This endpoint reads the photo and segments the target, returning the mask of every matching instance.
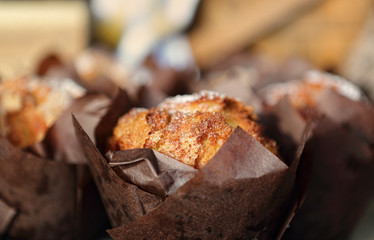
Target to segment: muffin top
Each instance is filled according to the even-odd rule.
[[[0,135],[6,137],[14,145],[21,148],[27,147],[42,140],[48,129],[56,120],[60,114],[71,102],[75,98],[82,96],[85,90],[69,79],[41,79],[33,77],[20,77],[22,78],[10,79],[0,82]]]
[[[277,155],[277,148],[274,141],[265,137],[262,132],[262,127],[255,121],[256,117],[251,106],[246,106],[238,100],[213,92],[204,91],[193,95],[178,96],[167,99],[156,107],[149,109],[133,109],[129,112],[120,118],[114,130],[113,135],[109,142],[109,149],[114,150],[121,150],[137,148],[151,148],[195,168],[200,169],[213,157],[238,125],[254,137],[270,151]]]
[[[314,70],[315,71],[309,71],[304,75],[302,79],[281,83],[271,85],[261,90],[259,95],[262,97],[263,101],[266,106],[275,106],[283,97],[287,97],[293,107],[299,110],[302,110],[306,108],[314,108],[317,104],[322,93],[326,90],[330,90],[354,101],[360,101],[364,99],[364,96],[360,89],[352,83],[338,76]]]

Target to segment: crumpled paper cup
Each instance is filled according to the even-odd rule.
[[[312,172],[304,203],[290,224],[284,235],[284,239],[300,239],[300,235],[304,239],[346,239],[352,231],[360,218],[373,195],[374,174],[374,127],[373,123],[374,115],[374,106],[364,98],[360,100],[352,100],[339,94],[335,90],[325,89],[316,98],[316,106],[312,109],[315,120],[313,127],[313,135],[306,145],[302,157],[302,162],[312,162],[311,168]],[[276,106],[272,107],[271,112],[280,122],[293,117],[295,129],[301,129],[306,122],[301,113],[295,108],[290,112],[283,111],[284,100],[280,100]],[[327,78],[332,76],[319,73],[321,77]],[[287,137],[293,139],[293,134],[289,133]]]
[[[5,203],[6,202],[0,201],[0,233],[4,234],[5,233],[6,233],[9,228],[9,227],[13,220],[16,215],[16,210]]]
[[[313,165],[310,185],[307,191],[307,196],[303,206],[295,217],[285,235],[286,239],[297,239],[302,232],[305,239],[343,239],[347,238],[354,228],[360,218],[373,195],[374,174],[374,133],[373,128],[374,108],[371,104],[362,102],[355,102],[330,91],[326,91],[323,95],[320,103],[317,107],[317,111],[323,115],[314,130],[314,135],[307,145],[303,158],[311,159]],[[307,226],[313,226],[313,231],[307,231]]]
[[[139,149],[113,152],[109,152],[106,159],[103,154],[107,141],[118,118],[130,109],[131,104],[126,97],[119,94],[97,128],[96,139],[97,148],[87,135],[77,120],[73,117],[76,133],[89,162],[92,173],[100,192],[104,204],[114,229],[108,231],[114,239],[175,238],[202,238],[215,239],[219,238],[272,239],[280,237],[296,210],[301,204],[305,182],[296,183],[302,177],[298,174],[305,172],[299,168],[299,159],[306,139],[310,132],[308,127],[300,137],[300,141],[289,166],[266,149],[244,130],[237,128],[210,162],[202,170],[197,171],[157,152],[146,149]]]
[[[44,141],[33,146],[26,150],[16,149],[5,139],[0,139],[0,159],[1,163],[0,176],[0,211],[5,210],[4,214],[0,214],[0,236],[5,238],[28,239],[73,239],[84,235],[78,225],[83,223],[79,223],[82,193],[84,186],[84,182],[87,178],[83,165],[87,164],[86,159],[75,136],[74,129],[71,123],[71,111],[75,112],[78,119],[85,123],[85,130],[93,137],[95,126],[101,118],[110,102],[109,98],[101,94],[89,94],[74,101],[69,108],[64,111],[49,130]]]
[[[312,171],[311,182],[307,190],[306,200],[301,209],[296,215],[286,232],[284,239],[316,239],[342,239],[347,238],[362,214],[373,193],[373,149],[374,143],[373,104],[363,96],[357,102],[329,90],[325,90],[318,98],[319,103],[311,113],[316,117],[312,124],[315,131],[314,136],[306,144],[301,163],[307,163]],[[256,107],[267,127],[267,135],[271,137],[275,134],[279,136],[278,145],[285,160],[289,159],[288,153],[297,147],[292,143],[297,141],[307,122],[297,110],[291,106],[287,99],[281,99],[275,107],[266,112],[266,106],[261,106],[261,92],[266,87],[296,79],[302,78],[306,71],[313,67],[294,62],[281,68],[274,62],[259,59],[249,56],[238,57],[234,62],[230,60],[226,61],[207,72],[203,80],[198,83],[192,83],[192,89],[199,90],[203,89],[220,91],[224,93],[229,91],[232,96],[242,97],[243,93],[248,98],[253,96],[260,107]],[[338,78],[329,74],[319,73],[313,75],[321,78]],[[349,84],[344,84],[340,90],[351,92]]]
[[[42,156],[51,158],[55,160],[74,164],[87,164],[86,159],[81,150],[79,142],[75,136],[75,132],[71,120],[71,113],[73,112],[78,119],[83,123],[84,121],[85,129],[90,136],[93,137],[95,128],[106,111],[111,101],[107,96],[100,94],[89,94],[79,99],[75,100],[71,107],[64,111],[50,129],[42,143],[43,148],[43,152]]]
[[[16,215],[13,216],[11,221],[5,218],[6,227],[2,229],[1,234],[6,234],[11,237],[19,239],[71,239],[74,234],[74,223],[76,191],[76,181],[74,167],[64,163],[46,160],[25,152],[12,146],[6,139],[0,138],[0,200],[16,211]],[[6,217],[2,214],[1,218]]]

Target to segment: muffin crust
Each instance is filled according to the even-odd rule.
[[[277,148],[274,141],[263,136],[261,126],[256,122],[256,118],[252,107],[246,106],[236,99],[227,97],[213,92],[205,92],[197,94],[182,96],[167,99],[157,107],[148,110],[144,109],[133,109],[128,113],[120,118],[114,130],[113,135],[109,143],[110,150],[122,150],[136,148],[151,148],[193,167],[200,169],[213,157],[238,125],[254,137],[267,148],[275,154],[277,154]]]

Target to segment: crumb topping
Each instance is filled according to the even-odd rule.
[[[204,92],[198,94],[177,97],[168,99],[155,108],[148,110],[132,110],[127,114],[120,118],[116,127],[115,127],[113,136],[110,140],[109,147],[112,150],[122,150],[134,148],[151,148],[193,167],[200,169],[213,157],[238,125],[245,130],[276,155],[277,149],[275,142],[263,136],[261,126],[255,121],[256,117],[253,112],[253,108],[245,105],[235,99],[211,92]]]

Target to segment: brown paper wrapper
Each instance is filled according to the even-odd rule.
[[[76,183],[74,167],[66,164],[40,158],[15,148],[5,139],[1,138],[0,141],[0,199],[7,205],[16,210],[17,214],[14,219],[10,224],[6,233],[10,237],[20,239],[71,239],[74,235],[74,225],[76,190]]]
[[[73,239],[91,234],[82,233],[81,225],[85,225],[83,209],[85,208],[82,204],[85,197],[85,185],[90,182],[90,171],[85,170],[87,162],[75,135],[71,119],[71,112],[75,113],[78,119],[85,124],[85,130],[90,136],[94,136],[94,128],[106,111],[111,99],[104,94],[89,94],[76,100],[59,117],[55,123],[49,130],[43,142],[36,144],[25,150],[16,149],[5,139],[1,139],[0,144],[1,161],[0,178],[0,200],[16,212],[11,221],[4,216],[4,220],[0,221],[0,225],[4,224],[4,229],[0,232],[5,238],[28,239]],[[100,198],[90,193],[90,198]],[[95,203],[94,199],[88,203]],[[97,213],[96,208],[93,212]]]
[[[61,161],[76,165],[77,197],[76,196],[75,222],[74,239],[94,239],[98,234],[102,234],[109,225],[107,217],[98,192],[88,168],[86,159],[83,153],[75,134],[74,128],[71,121],[71,113],[73,112],[81,122],[85,123],[85,130],[90,136],[94,137],[94,130],[99,121],[107,110],[110,100],[106,95],[100,94],[89,94],[81,98],[76,100],[69,109],[63,112],[63,113],[50,130],[43,142],[44,146],[48,149],[49,157],[56,161]]]
[[[202,90],[210,90],[225,94],[239,99],[244,103],[253,106],[256,114],[260,114],[263,106],[260,98],[258,97],[257,90],[273,82],[284,82],[293,79],[301,78],[305,71],[311,68],[310,64],[298,58],[290,58],[282,62],[278,62],[268,56],[259,54],[254,52],[242,52],[234,55],[208,69],[202,73],[202,78],[198,81],[189,81],[189,93],[198,92]]]
[[[234,82],[240,79],[240,82],[245,82],[249,83],[251,87],[251,91],[256,90],[274,82],[284,82],[302,77],[306,70],[314,69],[312,65],[304,59],[294,57],[290,57],[281,61],[277,60],[270,56],[252,51],[244,52],[236,53],[224,60],[220,62],[203,72],[202,79],[202,85],[208,84],[209,85],[208,89],[221,88],[229,82],[235,83]],[[234,92],[241,92],[242,90],[238,85]],[[243,101],[246,97],[243,94]],[[197,83],[195,87],[200,87]],[[234,85],[229,88],[233,89]]]
[[[190,84],[197,81],[200,76],[199,74],[199,70],[193,67],[183,70],[164,69],[149,64],[152,72],[152,78],[150,83],[140,88],[137,98],[138,105],[147,108],[153,107],[157,105],[165,99],[166,97],[171,96],[186,94],[191,91]]]
[[[292,221],[286,232],[284,239],[306,239],[343,239],[348,237],[360,217],[372,195],[373,183],[373,151],[374,142],[373,105],[364,99],[360,101],[354,101],[330,91],[326,90],[319,96],[316,116],[325,116],[318,121],[313,122],[315,133],[313,138],[306,144],[301,163],[310,164],[309,168],[313,171],[311,182],[308,188],[305,203]],[[255,99],[258,92],[262,88],[274,83],[285,82],[289,80],[300,79],[310,67],[297,61],[288,62],[280,65],[261,56],[239,55],[221,63],[206,73],[203,81],[193,85],[194,90],[213,89],[225,93],[230,90],[230,95],[244,99],[242,95],[243,89],[249,90],[246,98],[254,93]],[[306,121],[297,110],[293,108],[286,99],[282,99],[270,112],[263,112],[262,120],[267,127],[267,135],[271,137],[278,136],[277,141],[281,152],[287,162],[288,154],[296,148],[293,142],[298,141],[298,137],[306,124]]]
[[[129,72],[120,64],[112,53],[102,49],[96,48],[91,48],[82,53],[76,58],[74,62],[62,62],[57,56],[47,56],[41,63],[38,72],[42,75],[68,77],[74,79],[81,85],[87,89],[89,93],[103,93],[113,98],[116,96],[117,88],[125,89],[135,105],[149,108],[155,106],[168,96],[173,96],[179,94],[186,94],[189,90],[189,83],[197,80],[199,76],[199,71],[196,67],[192,67],[182,70],[178,70],[159,67],[151,57],[147,58],[142,67],[133,72]]]
[[[289,228],[285,231],[284,239],[300,239],[300,235],[305,239],[346,239],[352,231],[360,218],[373,194],[374,173],[374,134],[372,121],[374,117],[374,106],[364,99],[360,101],[353,101],[331,90],[325,89],[316,100],[316,105],[313,111],[316,118],[313,125],[313,135],[306,144],[302,157],[302,162],[308,162],[312,163],[310,167],[312,172],[304,203],[291,222]],[[286,99],[282,99],[276,106],[271,109],[272,114],[267,119],[276,118],[284,128],[294,129],[293,133],[288,131],[281,143],[285,143],[289,139],[295,139],[294,132],[299,132],[306,123],[300,112],[290,106],[286,107]],[[292,126],[283,125],[291,118]]]
[[[127,83],[127,79],[123,76],[116,73],[113,68],[119,67],[116,63],[113,56],[110,55],[110,53],[103,50],[95,49],[88,49],[87,51],[82,53],[73,61],[63,62],[60,56],[52,55],[46,55],[40,62],[37,72],[38,76],[46,76],[66,78],[72,79],[87,90],[88,94],[104,94],[110,97],[114,97],[117,89],[114,78],[118,77],[125,83]],[[79,64],[79,62],[83,62],[83,64]]]
[[[321,97],[320,103],[317,107],[318,112],[324,115],[319,121],[314,130],[314,135],[307,144],[302,158],[312,162],[312,174],[305,201],[299,212],[295,216],[285,234],[285,239],[299,239],[301,233],[304,239],[346,239],[353,230],[373,195],[374,174],[374,139],[372,119],[374,119],[374,107],[368,103],[352,101],[331,91],[325,91]],[[313,231],[308,227],[313,225]]]
[[[327,119],[323,119],[315,130],[315,135],[307,145],[303,157],[313,160],[312,175],[304,204],[291,223],[285,234],[285,239],[299,239],[301,233],[304,239],[346,239],[355,226],[361,216],[373,194],[372,185],[373,187],[373,150],[366,144],[356,139],[354,135],[342,127]],[[313,231],[310,230],[310,226],[313,226]]]
[[[168,195],[174,192],[193,177],[197,171],[196,169],[182,163],[151,149],[134,149],[127,151],[117,151],[115,152],[111,151],[107,153],[107,157],[109,164],[117,174],[119,176],[125,181],[133,184],[144,190],[157,196],[164,200]]]
[[[175,160],[148,149],[140,149],[112,152],[108,154],[106,159],[98,149],[103,150],[107,140],[119,116],[128,111],[129,107],[120,109],[117,107],[127,101],[121,101],[119,96],[113,103],[109,111],[98,126],[97,138],[98,150],[74,117],[73,119],[77,136],[81,143],[90,165],[91,170],[99,189],[105,206],[113,227],[118,227],[108,232],[114,239],[173,238],[245,238],[272,239],[280,237],[292,216],[301,203],[304,184],[296,185],[298,174],[304,172],[299,168],[299,157],[308,132],[306,131],[297,151],[293,155],[294,159],[289,166],[271,153],[246,132],[238,127],[212,160],[199,173]]]
[[[71,121],[71,113],[73,112],[77,118],[85,126],[85,130],[92,138],[94,135],[94,129],[104,114],[105,114],[110,103],[110,99],[102,94],[90,94],[74,101],[70,108],[64,111],[52,127],[51,127],[42,143],[45,157],[49,157],[55,160],[74,164],[87,164],[86,159],[80,147],[80,145],[75,135],[74,128]]]
[[[3,235],[5,235],[8,229],[12,222],[12,221],[16,215],[16,210],[8,205],[4,202],[0,200],[0,236]]]

